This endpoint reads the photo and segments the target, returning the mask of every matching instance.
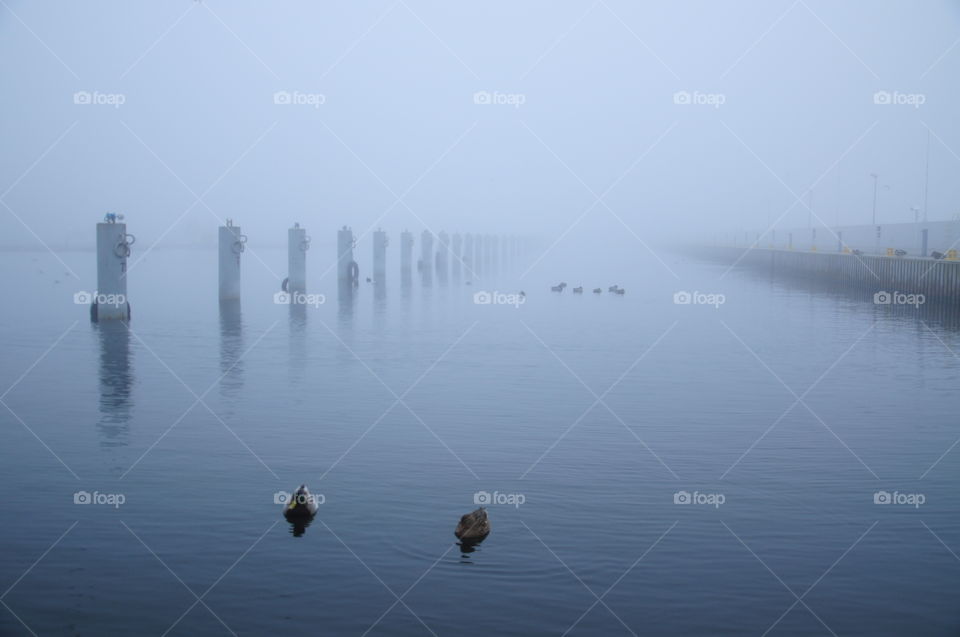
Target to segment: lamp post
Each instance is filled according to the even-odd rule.
[[[877,205],[878,183],[878,173],[871,173],[870,175],[874,181],[873,197],[872,216],[872,225],[876,227],[876,211]]]

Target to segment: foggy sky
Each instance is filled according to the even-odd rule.
[[[960,124],[956,116],[960,92],[960,5],[956,2],[859,2],[788,1],[635,3],[620,1],[451,3],[416,0],[337,3],[182,0],[161,2],[6,0],[0,7],[0,75],[3,79],[0,170],[0,246],[91,246],[94,224],[108,211],[124,213],[142,245],[215,245],[217,219],[234,218],[254,244],[283,244],[287,227],[297,220],[326,242],[343,223],[362,233],[377,221],[394,234],[402,229],[528,233],[572,247],[582,237],[635,234],[647,240],[701,238],[716,232],[767,229],[814,183],[813,210],[827,224],[869,223],[873,172],[880,174],[879,222],[912,221],[911,206],[922,206],[927,128],[932,131],[929,218],[948,219],[960,211]],[[75,104],[74,94],[81,91],[123,95],[124,104]],[[923,105],[874,104],[875,92],[923,95]],[[722,96],[722,105],[674,103],[677,91]],[[322,96],[323,104],[275,104],[277,91]],[[776,224],[780,228],[806,226],[809,212],[799,203]],[[476,104],[477,91],[515,95],[523,104]]]

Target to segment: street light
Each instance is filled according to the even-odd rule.
[[[877,202],[878,180],[878,173],[871,173],[870,175],[874,181],[873,197],[872,220],[872,225],[876,226],[876,212]]]

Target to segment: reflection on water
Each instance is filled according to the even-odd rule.
[[[308,359],[306,331],[307,327],[307,305],[300,303],[291,303],[288,305],[289,311],[289,351],[288,355],[290,376],[290,381],[294,386],[302,383],[304,378]]]
[[[356,300],[355,287],[351,282],[343,280],[338,280],[338,316],[341,326],[349,326],[352,320],[354,311],[354,305]]]
[[[387,317],[387,297],[386,284],[383,280],[374,281],[374,310],[373,312],[374,324],[378,329],[384,327]]]
[[[306,529],[313,523],[313,517],[308,517],[306,518],[288,518],[287,521],[289,525],[289,533],[295,537],[302,537],[306,531]]]
[[[242,358],[244,350],[243,341],[243,330],[240,300],[220,300],[220,369],[222,378],[219,384],[222,397],[237,397],[243,389],[243,363]]]
[[[120,321],[107,321],[93,325],[98,332],[100,345],[99,386],[99,405],[100,417],[97,427],[100,433],[102,447],[127,446],[128,425],[132,409],[131,392],[134,381],[130,363],[130,342],[131,336],[127,325]]]
[[[932,329],[935,325],[951,332],[960,331],[960,309],[953,304],[924,299],[923,303],[917,305],[885,303],[876,303],[874,297],[878,290],[871,286],[865,286],[860,289],[854,289],[849,285],[839,281],[832,281],[800,274],[792,275],[752,269],[740,270],[740,275],[751,280],[767,282],[771,291],[781,286],[805,290],[839,300],[850,300],[874,305],[876,319],[889,319],[908,322],[925,331],[924,323]]]

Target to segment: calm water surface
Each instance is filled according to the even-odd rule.
[[[1,487],[5,511],[0,529],[0,635],[80,635],[364,635],[760,635],[956,635],[960,630],[960,512],[959,333],[952,321],[768,280],[762,276],[674,256],[664,257],[676,278],[653,259],[629,273],[554,263],[519,281],[516,273],[429,286],[389,279],[382,290],[364,282],[352,297],[338,297],[320,249],[311,255],[310,290],[327,295],[323,306],[297,309],[271,303],[278,282],[252,255],[245,256],[243,308],[218,306],[214,252],[156,250],[131,270],[132,324],[92,326],[71,295],[95,281],[92,253],[64,255],[79,282],[47,253],[2,254],[4,312],[0,313]],[[457,546],[452,530],[480,490],[524,503],[488,505],[494,532],[470,553]],[[274,495],[304,482],[325,498],[317,518],[301,533],[282,519]],[[518,291],[529,294],[521,307],[473,304],[476,290]],[[725,294],[723,306],[677,305],[672,296],[680,290]],[[77,491],[123,495],[123,505],[73,503]],[[922,495],[922,505],[873,503],[877,491]],[[589,288],[583,296],[546,291],[560,279]],[[283,275],[285,254],[264,249],[257,257]],[[621,298],[605,292],[616,282],[628,290]]]

